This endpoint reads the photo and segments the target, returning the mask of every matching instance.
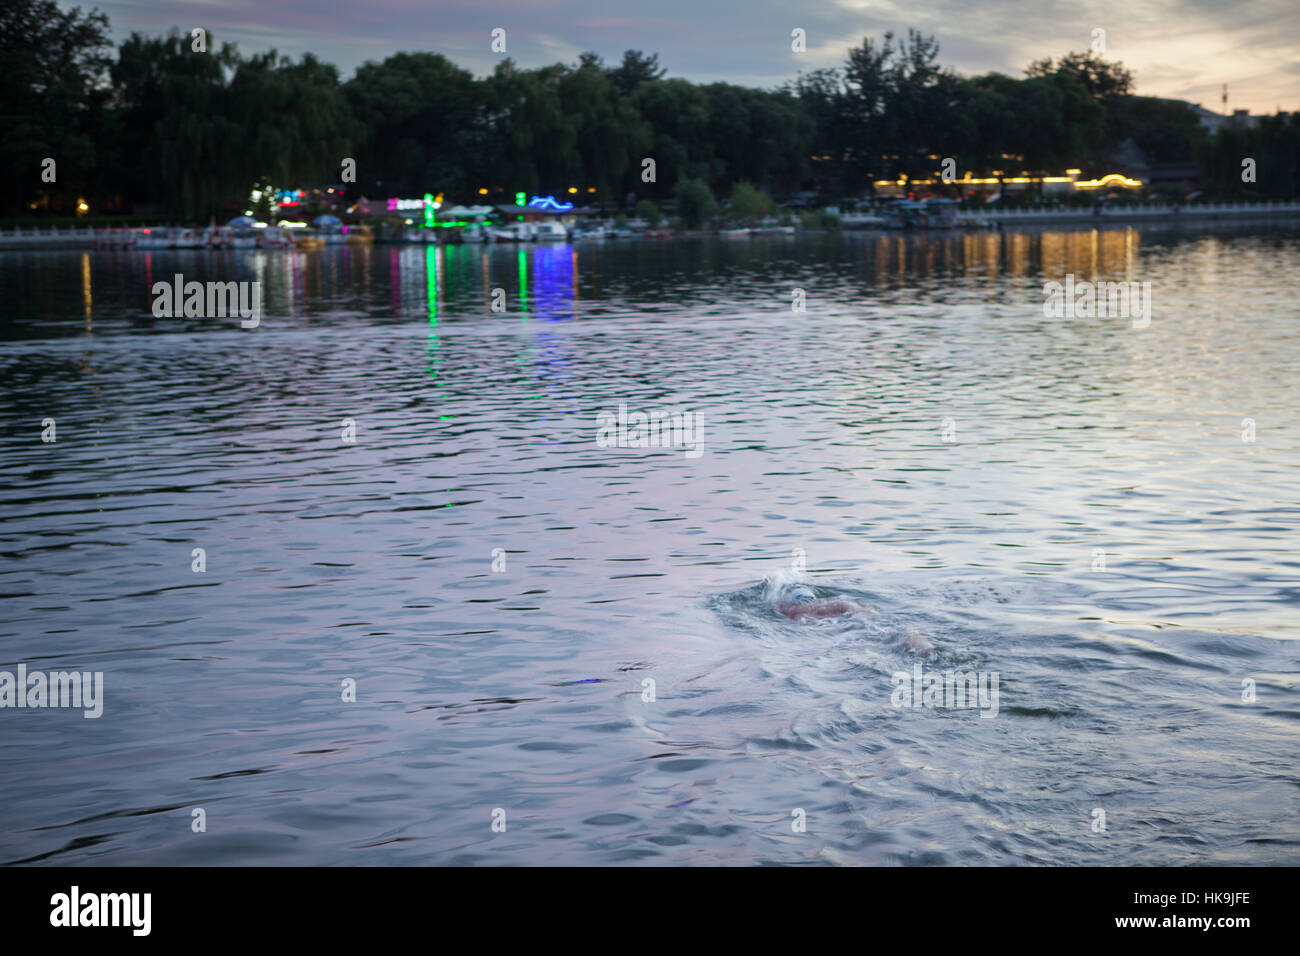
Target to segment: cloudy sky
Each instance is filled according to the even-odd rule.
[[[525,67],[572,60],[587,49],[615,62],[628,47],[658,53],[669,74],[697,81],[723,80],[750,85],[774,86],[805,70],[841,64],[847,49],[865,37],[915,27],[938,37],[941,62],[967,75],[992,70],[1018,75],[1031,60],[1090,48],[1094,28],[1104,29],[1107,55],[1135,71],[1139,93],[1186,99],[1219,111],[1222,84],[1228,84],[1229,108],[1300,110],[1300,0],[1084,0],[721,0],[348,0],[77,0],[108,13],[117,41],[134,31],[155,34],[202,25],[218,41],[235,41],[245,53],[273,48],[294,56],[309,51],[338,66],[346,78],[360,63],[401,50],[437,51],[479,75],[489,72],[500,56],[489,49],[492,29],[506,30],[507,54]],[[791,30],[806,30],[807,52],[791,53]]]

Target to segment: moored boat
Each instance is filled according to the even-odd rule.
[[[204,243],[209,248],[232,248],[234,243],[234,231],[226,226],[214,226],[207,229],[204,234]]]
[[[497,242],[524,242],[531,241],[535,236],[533,224],[525,222],[513,222],[491,230],[493,239]]]
[[[568,231],[562,222],[552,221],[535,222],[533,236],[537,241],[568,241]]]
[[[297,249],[304,250],[310,250],[322,248],[326,245],[323,237],[310,230],[298,230],[291,234],[292,241]]]
[[[164,227],[147,227],[137,231],[135,243],[135,248],[144,249],[157,249],[166,248],[170,245],[169,230]]]
[[[186,249],[203,248],[207,245],[203,230],[188,227],[184,227],[174,231],[170,236],[169,247],[176,249]]]
[[[374,242],[374,235],[368,226],[362,224],[345,227],[346,233],[346,243],[350,245],[372,245]]]
[[[283,249],[292,248],[294,243],[292,238],[285,229],[273,226],[268,226],[258,231],[257,244],[258,248],[273,249]]]

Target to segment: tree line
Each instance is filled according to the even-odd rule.
[[[523,69],[508,58],[480,78],[437,53],[403,52],[361,66],[349,80],[309,53],[295,61],[272,52],[248,55],[208,36],[201,53],[190,34],[132,35],[114,49],[105,14],[60,9],[54,0],[10,0],[0,11],[0,148],[6,170],[0,212],[13,217],[37,209],[66,212],[83,197],[95,212],[157,210],[177,219],[204,220],[243,205],[255,181],[288,187],[342,182],[344,159],[355,159],[356,179],[349,196],[419,196],[434,190],[461,202],[522,192],[562,195],[571,187],[607,206],[673,198],[708,206],[702,192],[728,197],[741,182],[773,198],[813,189],[827,201],[870,194],[875,181],[932,176],[943,157],[955,157],[959,175],[1040,177],[1078,166],[1086,176],[1110,172],[1116,150],[1131,139],[1151,162],[1196,161],[1203,189],[1213,195],[1297,196],[1300,114],[1279,113],[1254,128],[1231,126],[1209,136],[1187,104],[1134,94],[1132,75],[1120,65],[1083,52],[1032,63],[1021,78],[992,73],[967,78],[939,64],[937,41],[920,33],[864,39],[839,67],[807,72],[776,89],[668,78],[655,55],[629,50],[615,66],[588,52],[575,63]],[[1241,158],[1257,160],[1256,183],[1241,182]],[[646,157],[654,160],[653,180],[647,182]]]

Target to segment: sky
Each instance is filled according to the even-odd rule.
[[[294,57],[311,51],[349,77],[359,64],[401,51],[436,51],[481,77],[506,54],[524,68],[574,60],[588,49],[617,64],[626,48],[657,54],[670,75],[698,82],[723,81],[762,87],[777,86],[804,71],[842,64],[848,49],[867,37],[916,28],[940,41],[939,62],[967,76],[994,70],[1018,76],[1031,61],[1091,49],[1095,30],[1104,30],[1105,56],[1134,71],[1138,93],[1184,99],[1221,112],[1222,84],[1228,85],[1228,110],[1245,108],[1255,113],[1300,109],[1300,0],[1104,0],[1078,3],[1061,0],[556,0],[356,0],[76,0],[109,15],[115,42],[135,31],[153,35],[203,26],[215,42],[234,41],[245,54],[273,49]],[[505,29],[506,53],[491,52],[493,29]],[[806,52],[791,52],[793,29],[805,30]]]

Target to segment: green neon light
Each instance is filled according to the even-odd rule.
[[[437,303],[438,281],[436,246],[426,246],[426,255],[427,298],[430,323],[436,326],[437,320]]]
[[[435,382],[439,381],[440,371],[440,341],[438,333],[437,294],[437,270],[436,249],[429,246],[426,250],[426,265],[427,297],[429,313],[429,331],[426,356],[430,364],[426,368],[426,372],[432,376]]]
[[[521,312],[527,314],[527,262],[526,251],[521,248],[518,253],[520,304]]]

